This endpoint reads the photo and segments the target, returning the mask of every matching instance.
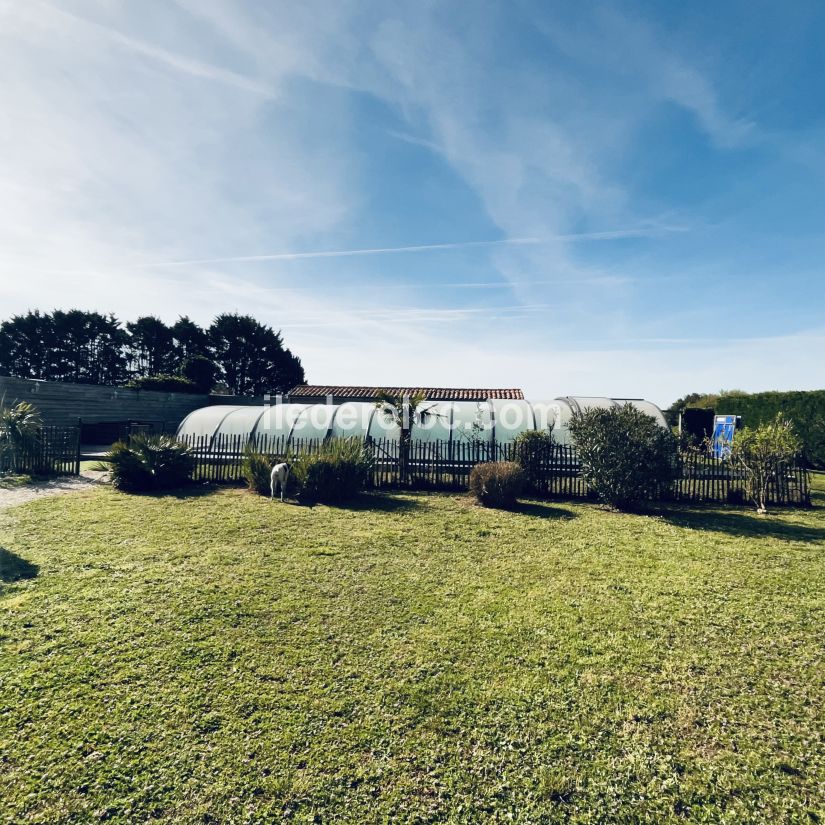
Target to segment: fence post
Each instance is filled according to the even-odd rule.
[[[74,475],[80,475],[81,445],[82,420],[79,416],[77,424],[75,458],[74,469]]]

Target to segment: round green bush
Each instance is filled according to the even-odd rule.
[[[620,510],[633,510],[642,502],[666,497],[670,492],[677,473],[677,441],[673,434],[650,416],[629,404],[607,409],[595,408],[575,413],[569,423],[569,431],[574,439],[584,481],[602,502]]]

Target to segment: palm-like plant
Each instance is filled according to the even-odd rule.
[[[427,410],[423,408],[427,396],[421,390],[410,395],[406,394],[394,393],[388,390],[382,389],[377,392],[375,405],[382,413],[388,422],[396,424],[401,431],[402,437],[411,433],[413,423],[423,421],[427,414]]]
[[[376,397],[375,405],[384,417],[387,422],[397,425],[400,431],[399,472],[402,482],[406,480],[408,459],[413,424],[422,424],[432,413],[430,408],[424,405],[427,399],[426,393],[419,391],[411,394],[395,393],[381,388]]]
[[[13,406],[7,407],[0,399],[0,472],[13,472],[17,470],[23,453],[37,444],[42,423],[40,415],[36,408],[30,403],[23,401],[19,402]]]

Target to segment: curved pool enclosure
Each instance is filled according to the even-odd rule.
[[[180,438],[213,440],[225,436],[265,439],[319,441],[332,437],[355,437],[399,441],[400,430],[371,402],[346,402],[337,404],[314,404],[286,403],[261,406],[240,406],[218,405],[201,408],[189,414],[180,424],[177,433]],[[574,412],[595,408],[608,408],[628,403],[651,416],[663,427],[667,425],[661,410],[653,403],[638,399],[620,399],[568,396],[545,402],[531,402],[523,400],[495,399],[480,402],[454,401],[424,402],[421,409],[426,413],[412,428],[412,441],[417,442],[447,441],[471,441],[492,444],[511,443],[519,433],[528,430],[552,430],[556,442],[563,445],[571,443],[567,424]]]

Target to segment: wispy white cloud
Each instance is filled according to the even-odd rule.
[[[730,102],[717,76],[646,21],[599,11],[567,26],[563,7],[537,17],[549,48],[565,50],[574,71],[551,71],[519,54],[504,62],[494,59],[502,27],[525,6],[482,4],[466,15],[462,4],[384,5],[370,2],[310,0],[297,4],[241,4],[219,0],[182,0],[128,4],[68,0],[60,8],[34,3],[9,4],[0,29],[0,72],[6,129],[0,128],[0,301],[6,312],[74,305],[114,311],[127,319],[150,311],[171,320],[182,311],[205,323],[219,310],[250,312],[284,330],[288,342],[303,358],[311,377],[370,383],[390,382],[520,384],[534,397],[570,392],[650,396],[664,402],[694,386],[718,387],[736,370],[738,385],[760,387],[773,375],[801,386],[824,379],[805,367],[822,335],[714,342],[691,337],[701,320],[680,311],[672,295],[640,303],[637,285],[679,276],[678,258],[664,274],[642,259],[610,260],[611,241],[627,239],[622,248],[675,239],[697,223],[668,203],[638,202],[619,161],[652,109],[672,103],[691,113],[714,145],[732,149],[753,140],[755,125]],[[446,215],[434,240],[504,236],[502,240],[406,244],[400,227],[383,243],[366,184],[373,172],[362,119],[366,108],[384,115],[378,132],[433,153],[472,194],[481,210],[469,232],[461,214]],[[399,202],[420,183],[406,170],[394,184]],[[605,80],[584,87],[574,69]],[[450,15],[460,15],[463,25],[444,25]],[[661,208],[668,218],[645,220]]]
[[[152,260],[190,257],[193,248],[217,258],[224,249],[260,247],[262,239],[286,249],[337,227],[350,212],[356,195],[341,146],[320,131],[314,109],[247,93],[233,81],[268,90],[286,77],[241,76],[198,54],[182,62],[175,57],[186,50],[164,49],[163,59],[110,34],[115,26],[129,32],[128,40],[145,42],[131,33],[145,25],[143,15],[132,15],[130,6],[86,3],[89,17],[108,18],[108,25],[76,22],[51,6],[35,3],[9,6],[0,29],[0,64],[5,115],[14,128],[0,130],[0,240],[8,272],[21,272],[21,267],[62,272],[78,269],[108,271],[111,279],[124,268]],[[163,22],[154,31],[190,37],[186,20],[172,16],[173,7],[159,3],[144,19]],[[273,120],[262,129],[261,111],[267,111]],[[331,105],[324,116],[336,114]]]
[[[717,84],[700,63],[692,62],[672,33],[666,32],[627,10],[602,4],[589,16],[589,25],[584,27],[570,24],[562,15],[533,17],[534,24],[558,50],[579,63],[610,77],[622,90],[621,99],[624,112],[612,112],[609,106],[603,110],[611,113],[614,129],[610,134],[623,133],[620,123],[626,116],[637,117],[639,113],[669,101],[692,113],[700,126],[715,143],[726,148],[733,148],[756,137],[757,127],[751,119],[724,104]],[[605,93],[616,95],[616,88],[611,84]]]
[[[183,53],[170,51],[153,44],[125,34],[114,28],[84,17],[69,12],[43,0],[33,0],[34,4],[42,7],[50,13],[68,24],[82,27],[98,35],[114,45],[161,64],[166,67],[193,77],[228,85],[236,89],[267,97],[274,97],[274,90],[256,79],[222,67],[190,57]]]

